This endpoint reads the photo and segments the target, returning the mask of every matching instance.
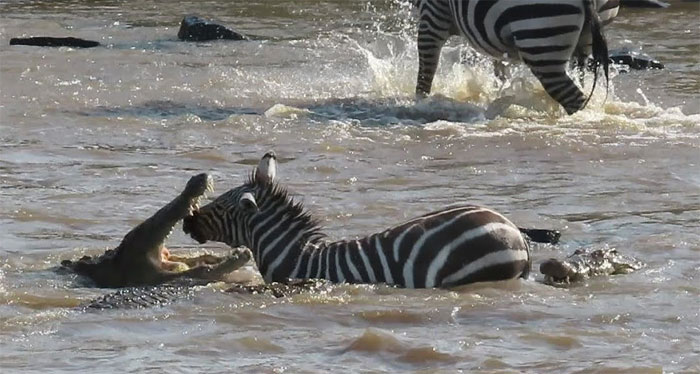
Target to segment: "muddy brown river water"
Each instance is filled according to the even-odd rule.
[[[608,92],[599,87],[586,110],[568,117],[549,100],[525,68],[514,66],[505,85],[493,77],[485,59],[469,65],[459,61],[465,45],[455,38],[445,48],[432,99],[416,103],[412,96],[417,67],[413,28],[407,7],[392,1],[323,0],[218,2],[77,1],[0,1],[0,372],[14,372],[456,373],[700,373],[700,31],[700,4],[676,1],[666,10],[624,9],[607,31],[610,46],[639,48],[666,64],[666,70],[622,72],[615,67]],[[452,290],[406,290],[381,286],[337,286],[323,292],[281,299],[224,293],[224,283],[199,289],[191,299],[152,309],[85,312],[74,307],[105,293],[53,269],[62,260],[114,248],[125,233],[177,194],[191,175],[204,171],[214,174],[217,193],[239,184],[261,155],[271,148],[280,156],[279,178],[321,220],[332,238],[350,237],[377,230],[459,200],[487,205],[506,214],[519,225],[562,230],[562,244],[533,246],[534,269],[530,279],[470,286]],[[646,268],[628,275],[592,279],[572,288],[555,288],[542,284],[537,265],[546,258],[563,256],[577,249],[608,246],[646,262]],[[179,23],[185,13],[210,17],[253,37],[252,41],[186,43],[175,40]],[[9,38],[36,35],[74,36],[100,41],[104,46],[86,50],[9,46]],[[174,252],[225,251],[226,247],[198,246],[178,228],[167,242]],[[513,106],[493,109],[497,117],[486,120],[490,102],[507,95]],[[252,265],[232,275],[232,281],[260,280]]]

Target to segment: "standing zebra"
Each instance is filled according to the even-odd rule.
[[[317,223],[304,208],[289,197],[286,189],[275,181],[276,159],[274,153],[266,153],[246,183],[225,193],[184,220],[183,231],[202,244],[209,240],[226,243],[232,247],[245,246],[251,249],[255,261],[266,282],[296,279],[322,278],[335,282],[362,283],[384,283],[411,288],[442,287],[482,281],[494,281],[528,276],[531,264],[528,244],[518,228],[501,214],[487,208],[470,205],[453,206],[418,217],[384,231],[354,240],[328,241]],[[530,231],[521,229],[530,236]]]
[[[524,62],[539,80],[549,95],[563,106],[568,114],[572,114],[585,107],[588,100],[565,71],[573,56],[579,63],[592,52],[595,66],[593,90],[596,82],[598,66],[602,64],[607,82],[609,57],[602,25],[607,24],[617,15],[620,0],[414,0],[419,19],[417,43],[419,56],[419,68],[416,90],[418,96],[423,97],[430,93],[433,80],[443,45],[450,36],[460,34],[466,37],[476,49],[497,59],[508,59]]]

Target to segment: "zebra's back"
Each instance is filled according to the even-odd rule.
[[[529,48],[549,46],[556,55],[571,55],[576,46],[583,27],[584,3],[580,0],[520,1],[505,0],[449,0],[453,21],[462,36],[466,37],[477,50],[499,59],[519,60],[530,57],[521,55]],[[569,33],[576,33],[574,38]],[[516,40],[521,44],[516,46]],[[541,54],[539,49],[536,54]],[[565,46],[565,50],[559,49]]]
[[[327,258],[331,259],[326,267],[321,263],[319,269],[328,269],[328,273],[321,272],[322,276],[336,282],[365,283],[377,283],[382,282],[410,288],[441,287],[484,281],[495,281],[526,276],[529,272],[530,262],[528,245],[517,227],[505,217],[491,209],[470,205],[461,205],[426,214],[381,232],[358,240],[337,242],[328,246]]]

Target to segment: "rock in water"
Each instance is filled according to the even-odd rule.
[[[662,69],[665,67],[662,63],[648,55],[643,53],[625,48],[610,50],[609,56],[612,62],[618,64],[626,65],[635,70],[656,69]]]
[[[34,46],[55,47],[59,47],[88,48],[99,46],[100,42],[71,37],[31,37],[27,38],[12,38],[10,41],[10,45],[23,45]]]
[[[229,29],[221,25],[213,23],[195,16],[185,16],[182,21],[178,34],[178,39],[186,41],[204,41],[221,39],[232,40],[245,40],[248,38],[243,35]]]

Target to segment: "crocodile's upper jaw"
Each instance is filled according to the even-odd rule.
[[[167,260],[170,254],[164,244],[172,234],[177,223],[199,210],[202,200],[207,198],[207,194],[213,192],[213,179],[207,174],[203,173],[193,177],[189,180],[185,188],[178,197],[162,208],[151,217],[135,228],[124,238],[120,247],[142,248],[137,250],[150,254],[151,260],[160,265],[163,260]],[[133,237],[129,237],[133,231]],[[141,226],[145,227],[141,230]]]
[[[173,213],[179,213],[176,220],[172,222],[166,235],[162,240],[161,245],[164,249],[164,243],[172,233],[176,224],[187,217],[192,216],[198,212],[200,208],[202,200],[207,198],[208,194],[213,193],[213,180],[211,176],[207,174],[200,174],[191,178],[184,190],[179,197],[185,200],[187,204],[186,210],[182,211],[179,209],[173,209]]]
[[[183,219],[187,216],[191,216],[195,212],[199,210],[201,201],[202,199],[207,198],[207,195],[214,192],[213,180],[211,176],[207,174],[201,174],[191,178],[181,196],[189,201],[189,206],[185,215],[178,218]]]
[[[197,234],[191,231],[191,229],[188,225],[188,217],[193,217],[199,212],[201,200],[206,197],[206,193],[213,193],[213,180],[208,176],[205,190],[196,190],[194,194],[189,197],[191,204],[185,216],[181,217],[183,221],[183,230],[186,234],[190,234],[190,236],[196,240],[201,244],[207,243],[207,239],[199,238]],[[190,186],[188,183],[188,187],[184,192],[183,190],[183,195],[188,192]]]

